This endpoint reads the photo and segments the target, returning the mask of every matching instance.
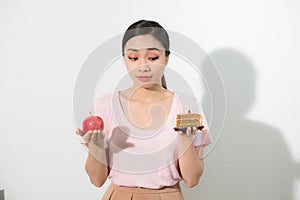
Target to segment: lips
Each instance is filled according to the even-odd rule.
[[[146,82],[150,80],[152,77],[153,76],[136,76],[138,80],[143,81],[141,82]]]

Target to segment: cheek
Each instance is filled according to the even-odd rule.
[[[136,72],[137,74],[137,70],[138,68],[131,62],[126,62],[125,60],[125,63],[128,75],[132,78],[135,77]]]
[[[124,62],[128,72],[132,71],[135,67],[135,65],[133,65],[133,63],[127,60],[124,60]]]
[[[163,75],[165,68],[165,66],[163,65],[152,65],[151,68],[152,73],[158,75]]]
[[[139,63],[137,62],[133,62],[130,60],[124,60],[127,70],[130,71],[138,67],[139,65]]]

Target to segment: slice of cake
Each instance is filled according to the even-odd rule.
[[[202,123],[202,115],[195,113],[191,113],[189,109],[188,113],[177,114],[176,119],[176,127],[173,129],[176,131],[180,130],[185,131],[187,127],[196,127],[201,130],[203,128]]]

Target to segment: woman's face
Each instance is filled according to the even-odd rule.
[[[161,43],[154,37],[149,34],[144,35],[136,36],[128,40],[124,48],[124,59],[126,67],[130,76],[134,82],[135,85],[139,85],[143,87],[149,87],[157,84],[161,84],[161,79],[164,73],[164,69],[168,62],[168,58],[165,54],[165,50]]]

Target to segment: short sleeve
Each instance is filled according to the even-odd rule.
[[[195,148],[197,146],[206,146],[212,143],[212,139],[209,133],[209,129],[208,124],[205,117],[204,113],[198,113],[202,115],[203,119],[202,123],[204,127],[200,132],[199,130],[195,136],[194,140],[194,144]]]
[[[180,94],[179,97],[180,97],[181,105],[181,112],[187,113],[189,110],[193,113],[197,113],[202,115],[202,124],[204,127],[205,128],[200,131],[198,131],[194,138],[194,145],[195,147],[200,146],[206,146],[212,143],[212,139],[210,134],[209,131],[209,125],[205,116],[202,106],[200,102],[197,98],[188,95],[182,94]]]
[[[195,147],[200,146],[204,146],[204,147],[212,143],[212,139],[210,134],[209,131],[209,125],[202,107],[199,100],[195,98],[194,99],[194,103],[198,105],[195,106],[197,107],[196,112],[202,115],[202,124],[204,127],[200,132],[199,130],[195,136],[194,141],[194,145]]]

